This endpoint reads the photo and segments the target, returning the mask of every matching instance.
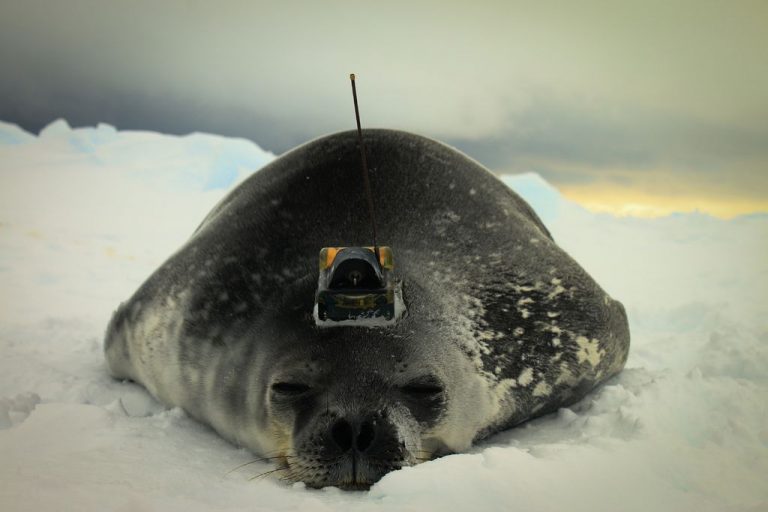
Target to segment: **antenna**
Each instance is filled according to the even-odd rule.
[[[350,74],[355,112],[359,144],[361,156],[362,170],[366,193],[370,218],[372,227],[374,251],[377,261],[380,265],[379,248],[377,244],[377,235],[374,211],[374,206],[368,171],[365,148],[363,140],[361,127],[354,74]]]

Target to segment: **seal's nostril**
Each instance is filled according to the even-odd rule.
[[[331,437],[336,444],[342,451],[346,452],[352,447],[354,435],[354,431],[352,425],[344,419],[340,419],[331,427]]]
[[[356,441],[356,447],[359,452],[364,452],[372,443],[375,437],[375,429],[374,425],[370,422],[365,422],[361,425],[359,434]]]

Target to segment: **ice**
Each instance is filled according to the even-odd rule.
[[[627,305],[633,339],[627,369],[577,405],[498,435],[470,451],[390,473],[368,492],[316,491],[261,475],[273,467],[227,442],[177,409],[167,411],[139,386],[109,378],[100,346],[110,312],[185,240],[210,209],[230,188],[273,157],[249,141],[200,134],[178,137],[146,132],[124,132],[107,125],[73,129],[63,120],[51,124],[37,137],[9,124],[0,122],[0,510],[184,510],[370,510],[681,511],[768,511],[768,325],[765,320],[768,265],[768,215],[754,215],[726,221],[699,214],[680,214],[658,219],[619,218],[593,214],[562,198],[557,190],[533,173],[502,178],[532,204],[556,239],[611,294]]]
[[[5,145],[21,144],[23,143],[35,141],[35,136],[25,131],[16,125],[7,123],[0,121],[0,144]]]

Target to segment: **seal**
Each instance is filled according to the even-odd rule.
[[[622,369],[629,351],[629,332],[625,311],[555,242],[532,208],[481,165],[446,145],[424,137],[392,130],[363,130],[373,189],[376,193],[379,239],[393,248],[407,313],[395,326],[375,328],[349,326],[320,328],[312,317],[319,247],[369,245],[369,226],[361,180],[356,132],[350,131],[323,137],[291,150],[245,180],[212,210],[185,245],[166,261],[113,316],[105,337],[106,358],[113,377],[141,382],[160,402],[181,408],[232,442],[278,461],[281,477],[316,487],[366,488],[390,471],[434,457],[466,450],[474,441],[580,400],[586,393]]]

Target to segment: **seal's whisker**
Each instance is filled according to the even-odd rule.
[[[309,475],[309,470],[306,468],[299,468],[298,470],[295,468],[285,468],[289,470],[284,474],[279,477],[279,480],[284,482],[291,483],[302,481],[305,477]]]
[[[250,478],[247,480],[251,481],[255,479],[260,479],[265,477],[273,473],[281,471],[285,471],[289,469],[290,468],[284,467],[286,468],[278,468],[268,471],[261,473]]]
[[[295,458],[295,456],[290,456],[276,455],[278,456],[266,457],[260,458],[249,461],[239,465],[225,473],[225,476],[239,469],[249,465],[261,462],[269,462],[275,460],[279,460],[291,458]]]

